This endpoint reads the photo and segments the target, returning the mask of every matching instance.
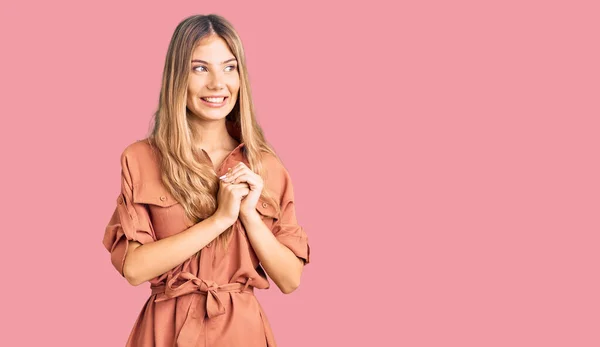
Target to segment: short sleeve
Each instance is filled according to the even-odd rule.
[[[105,229],[103,244],[110,253],[112,263],[119,273],[124,277],[123,269],[128,247],[128,240],[134,240],[144,244],[155,241],[156,239],[147,208],[144,204],[136,203],[133,200],[133,186],[132,176],[130,170],[130,162],[132,159],[124,152],[121,157],[121,191],[117,198],[115,209]]]
[[[288,248],[298,257],[304,260],[305,265],[310,262],[310,248],[307,234],[302,226],[298,222],[296,216],[294,190],[289,174],[284,169],[283,190],[281,200],[281,216],[273,226],[272,231],[277,240]]]

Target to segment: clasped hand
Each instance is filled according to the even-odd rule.
[[[230,218],[237,219],[238,213],[241,218],[247,217],[251,217],[257,214],[256,207],[264,185],[263,180],[260,175],[255,173],[242,162],[239,162],[237,165],[229,169],[227,174],[220,177],[220,186],[218,199],[219,207],[226,209],[225,213]]]

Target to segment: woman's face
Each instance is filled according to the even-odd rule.
[[[212,35],[201,40],[192,53],[192,66],[189,79],[187,94],[187,108],[196,116],[204,120],[216,120],[225,118],[232,110],[236,102],[240,84],[240,80],[237,67],[237,61],[224,40],[218,36]]]

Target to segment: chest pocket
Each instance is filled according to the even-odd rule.
[[[133,201],[137,203],[146,205],[157,239],[160,239],[171,236],[186,229],[190,226],[189,221],[186,217],[183,208],[180,204],[163,185],[158,182],[157,183],[140,185],[134,187]]]
[[[261,197],[260,197],[256,206],[257,211],[266,225],[272,230],[274,224],[278,219],[277,213],[275,208],[272,203]]]
[[[133,196],[134,202],[139,203],[158,206],[163,207],[169,207],[174,205],[178,203],[162,184],[157,183],[149,185],[151,184],[138,185],[134,187],[133,192]]]

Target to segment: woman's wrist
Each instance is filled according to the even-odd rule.
[[[250,211],[245,213],[240,212],[240,218],[241,222],[245,224],[248,222],[260,221],[261,219],[260,215],[256,209],[254,209]]]
[[[220,232],[226,231],[225,230],[235,223],[235,220],[230,220],[229,218],[223,217],[216,213],[211,216],[207,219],[217,228]]]

